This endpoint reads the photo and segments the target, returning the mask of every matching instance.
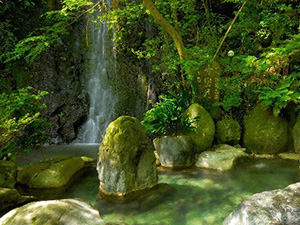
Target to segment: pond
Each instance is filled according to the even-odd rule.
[[[196,168],[182,169],[174,169],[158,168],[159,174],[159,183],[155,188],[131,194],[124,198],[120,198],[103,196],[98,194],[98,187],[99,183],[96,170],[95,165],[82,171],[79,179],[73,180],[67,187],[45,191],[25,190],[20,187],[19,190],[23,193],[32,194],[37,196],[41,199],[74,198],[81,198],[90,203],[99,210],[101,217],[108,222],[123,222],[129,225],[184,225],[221,224],[228,214],[236,208],[240,202],[254,194],[259,192],[286,187],[290,184],[300,181],[300,172],[298,168],[298,162],[294,161],[278,159],[252,159],[238,166],[233,170],[227,171],[217,171],[213,170]],[[59,155],[75,156],[80,155],[85,155],[96,158],[98,146],[92,145],[87,146],[83,145],[73,145],[71,146],[65,146],[49,147],[45,149],[47,157],[51,157]],[[36,152],[18,159],[21,166],[30,162],[40,160],[40,153]]]

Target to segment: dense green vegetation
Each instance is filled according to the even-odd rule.
[[[271,107],[277,117],[290,104],[294,104],[299,110],[300,94],[300,23],[300,7],[297,0],[248,0],[216,0],[212,1],[202,0],[154,0],[135,1],[127,0],[112,1],[111,5],[101,1],[79,0],[81,1],[65,0],[58,1],[18,0],[18,1],[0,1],[0,40],[2,44],[0,51],[1,87],[2,91],[15,92],[17,87],[6,88],[4,80],[9,77],[16,78],[16,67],[29,68],[40,55],[59,45],[60,41],[68,36],[77,22],[96,10],[101,10],[104,15],[96,21],[109,21],[117,51],[137,60],[146,60],[151,63],[152,82],[157,86],[156,94],[161,96],[159,102],[146,113],[144,123],[150,133],[164,134],[191,128],[189,122],[181,115],[190,103],[198,102],[208,109],[221,106],[223,116],[240,119],[258,102],[267,107]],[[39,109],[29,109],[32,120]]]

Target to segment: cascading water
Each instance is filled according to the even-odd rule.
[[[90,107],[87,121],[83,126],[81,132],[81,136],[77,142],[84,143],[100,143],[104,137],[105,131],[110,122],[114,119],[115,115],[114,114],[117,97],[113,87],[116,82],[116,58],[113,49],[113,42],[110,37],[107,24],[91,22],[96,19],[100,15],[99,11],[90,16],[91,21],[89,24],[89,38],[88,42],[90,43],[87,59],[88,63],[87,68],[88,77],[87,92],[89,93],[90,101]],[[106,1],[109,6],[111,1]]]

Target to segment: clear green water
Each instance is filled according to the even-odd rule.
[[[91,203],[94,207],[98,209],[103,219],[109,222],[121,222],[131,225],[197,225],[208,224],[214,225],[221,224],[227,215],[237,207],[239,203],[253,194],[259,192],[285,187],[292,183],[300,181],[300,172],[298,168],[298,162],[294,161],[254,159],[244,163],[233,170],[229,171],[217,171],[206,169],[193,168],[178,170],[159,168],[159,184],[155,188],[132,194],[124,198],[116,198],[101,196],[98,193],[98,182],[97,173],[94,167],[89,168],[82,172],[80,178],[73,180],[71,184],[66,188],[39,192],[35,191],[31,193],[37,195],[42,199],[67,198],[81,198]],[[78,146],[72,153],[78,155],[80,151]],[[89,147],[94,150],[96,155],[97,148]],[[50,153],[54,154],[55,150]]]

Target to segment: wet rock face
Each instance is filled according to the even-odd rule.
[[[245,131],[244,136],[244,145],[248,151],[255,153],[262,154],[268,153],[273,154],[282,152],[286,150],[288,136],[287,121],[283,118],[279,116],[275,117],[270,109],[266,109],[260,105],[257,105],[244,119],[244,127]]]
[[[14,187],[16,183],[17,167],[16,162],[12,161],[0,160],[0,187],[8,188],[12,188]]]
[[[167,167],[188,167],[193,165],[195,160],[195,156],[193,148],[193,144],[191,138],[188,136],[183,135],[181,136],[166,136],[159,138],[155,140],[155,147],[157,151],[159,156],[159,160],[162,166]]]
[[[234,211],[224,220],[223,225],[239,225],[244,224],[248,225],[267,224],[300,224],[300,183],[296,183],[288,186],[287,188],[259,193],[252,196],[248,199],[242,202],[235,211]]]
[[[98,156],[98,163],[97,167],[100,184],[99,188],[102,193],[116,195],[124,195],[133,191],[151,187],[157,184],[158,177],[157,179],[156,159],[153,150],[150,149],[147,143],[147,138],[145,128],[140,123],[138,119],[127,116],[121,116],[110,124],[106,130],[106,134],[100,146]]]
[[[50,131],[50,143],[67,143],[71,142],[77,137],[78,129],[85,121],[87,117],[89,101],[85,86],[86,85],[85,68],[85,54],[86,48],[82,40],[86,40],[82,36],[83,34],[79,27],[70,35],[68,40],[60,41],[59,46],[54,49],[51,49],[39,57],[32,67],[32,70],[30,71],[31,79],[30,85],[39,90],[47,91],[49,94],[45,96],[44,100],[47,107],[42,113],[53,125]]]
[[[193,121],[197,116],[197,121],[193,123],[193,126],[196,127],[196,130],[191,132],[187,135],[192,138],[194,144],[194,148],[196,153],[200,153],[206,150],[211,147],[214,138],[215,132],[215,125],[213,120],[210,114],[200,105],[196,103],[194,103],[189,107],[185,113],[187,114],[191,121]]]
[[[0,224],[13,225],[22,225],[43,224],[68,225],[66,224],[79,225],[105,225],[105,223],[100,217],[99,212],[86,203],[85,202],[73,199],[63,199],[61,200],[41,201],[29,203],[19,208],[12,210],[3,216],[0,220]]]

